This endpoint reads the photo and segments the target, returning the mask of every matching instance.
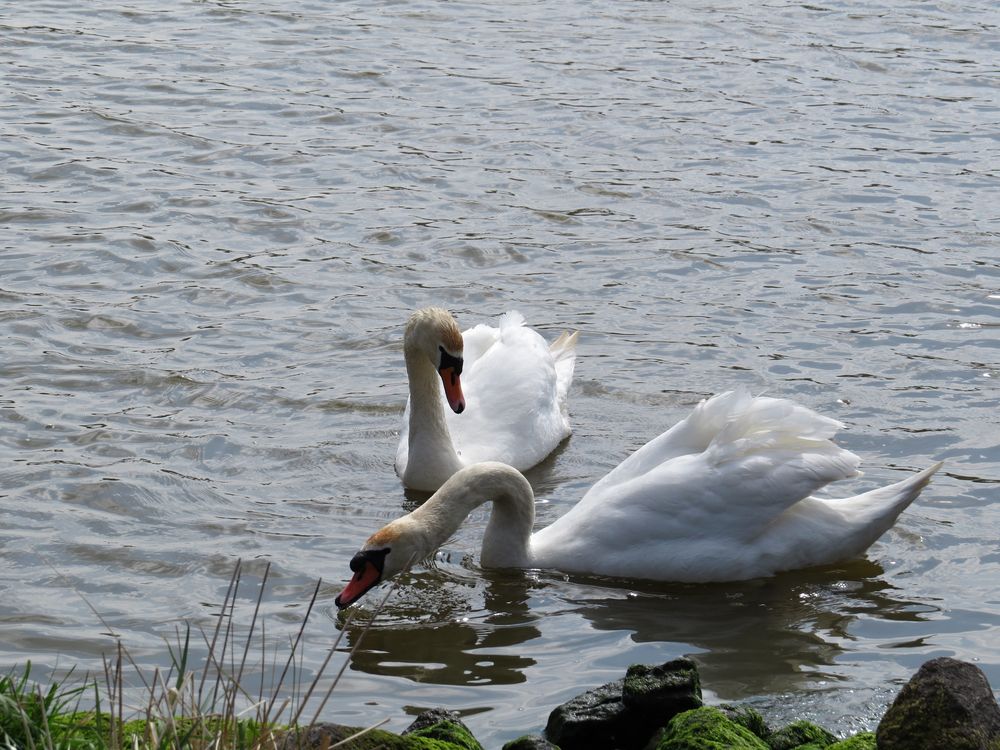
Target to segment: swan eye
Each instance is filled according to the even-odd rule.
[[[455,376],[462,375],[463,359],[461,356],[456,357],[447,352],[443,346],[439,346],[440,356],[440,360],[438,369],[439,371],[447,368],[451,368]]]
[[[360,551],[353,556],[349,565],[351,571],[356,573],[362,571],[368,563],[372,564],[381,575],[383,571],[385,560],[391,548],[386,548],[378,550],[368,550]]]

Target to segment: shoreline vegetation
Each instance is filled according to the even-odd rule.
[[[203,750],[228,748],[253,750],[276,747],[301,727],[315,726],[365,634],[356,639],[340,669],[329,680],[326,673],[355,615],[351,612],[312,679],[306,684],[299,677],[302,641],[322,585],[317,581],[300,624],[292,639],[286,656],[265,653],[261,607],[270,572],[270,563],[265,566],[246,633],[238,633],[236,606],[244,567],[241,559],[236,564],[212,632],[193,631],[190,625],[176,631],[175,643],[166,642],[171,668],[147,673],[135,662],[118,633],[82,593],[77,593],[115,641],[111,656],[104,655],[102,675],[75,678],[73,668],[63,680],[44,688],[31,679],[31,661],[0,676],[0,750]],[[207,651],[200,665],[192,665],[199,637]],[[395,587],[391,587],[370,614],[377,616]],[[357,729],[359,737],[389,722],[388,718],[371,727]]]
[[[66,679],[44,688],[31,680],[31,662],[0,676],[0,750],[377,750],[484,750],[456,712],[437,709],[423,713],[400,735],[381,730],[389,717],[370,727],[350,727],[318,720],[363,638],[358,638],[341,667],[328,681],[324,676],[351,622],[350,614],[310,683],[298,682],[299,646],[321,586],[318,581],[285,659],[270,658],[273,680],[266,695],[263,672],[255,689],[247,684],[254,669],[264,667],[268,655],[252,649],[255,633],[264,629],[259,615],[270,568],[266,566],[247,633],[237,638],[233,615],[243,567],[237,562],[213,632],[198,632],[208,650],[202,665],[192,668],[192,627],[177,631],[175,644],[167,644],[172,667],[146,677],[114,631],[87,601],[117,643],[112,657],[104,659],[104,675],[74,680],[72,669]],[[632,665],[622,679],[586,692],[552,710],[543,735],[526,735],[503,746],[503,750],[854,750],[1000,750],[1000,708],[982,670],[971,664],[944,657],[926,662],[901,691],[875,730],[840,739],[812,722],[800,721],[773,730],[757,710],[740,704],[704,705],[696,663],[684,657],[656,666]],[[126,687],[126,672],[139,678],[144,705],[137,705]],[[377,616],[392,592],[392,586],[371,615]]]

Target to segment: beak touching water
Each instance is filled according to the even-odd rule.
[[[346,608],[358,600],[369,590],[381,582],[385,558],[391,549],[387,548],[379,550],[367,550],[359,552],[353,557],[350,563],[350,568],[355,574],[342,592],[335,599],[336,606],[340,609]]]

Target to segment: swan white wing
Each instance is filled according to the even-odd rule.
[[[736,390],[722,393],[700,402],[688,416],[663,433],[636,450],[594,485],[588,494],[610,491],[613,486],[625,483],[678,456],[700,453],[708,448],[714,438],[723,428],[732,415],[745,409],[753,399],[746,390]]]
[[[663,465],[677,457],[709,452],[715,465],[728,458],[783,446],[792,450],[822,446],[827,450],[846,453],[828,441],[842,424],[788,400],[751,396],[748,391],[741,389],[722,393],[700,402],[688,416],[635,451],[594,485],[588,494],[614,493],[614,488]]]
[[[480,325],[464,333],[466,352],[462,381],[467,407],[462,414],[447,413],[448,426],[454,444],[463,462],[467,464],[487,460],[501,461],[523,470],[539,462],[570,434],[564,398],[560,398],[560,381],[557,371],[557,360],[544,338],[526,325],[518,313],[507,313],[496,328]],[[572,377],[572,370],[562,363],[561,369]],[[573,355],[561,353],[563,363]],[[568,391],[568,383],[562,389]]]
[[[782,513],[814,500],[808,496],[809,489],[826,483],[826,476],[848,476],[852,461],[830,456],[810,457],[802,461],[776,455],[728,462],[720,466],[711,466],[704,455],[684,456],[614,489],[616,494],[589,493],[565,515],[532,536],[532,550],[536,566],[622,577],[685,581],[736,580],[770,574],[788,567],[788,553],[780,546],[773,546],[764,532]],[[787,542],[804,543],[802,537]]]
[[[768,552],[754,541],[784,512],[830,482],[857,475],[858,457],[828,440],[837,423],[782,399],[753,398],[738,393],[721,395],[702,403],[686,420],[647,444],[594,486],[569,512],[531,538],[534,552],[543,563],[567,570],[586,570],[612,575],[681,580],[707,580],[758,575],[755,560]]]

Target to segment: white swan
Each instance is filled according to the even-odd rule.
[[[497,328],[481,324],[461,334],[451,313],[434,307],[417,311],[409,318],[404,337],[404,354],[410,389],[394,468],[408,488],[430,491],[438,489],[451,475],[467,464],[496,459],[523,471],[540,462],[571,432],[566,401],[574,370],[577,333],[562,335],[550,345],[536,331],[524,325],[523,316],[511,311],[500,317]]]
[[[820,499],[810,494],[832,481],[857,476],[858,457],[830,441],[840,424],[791,401],[728,391],[700,403],[687,418],[645,445],[596,483],[569,512],[533,535],[534,510],[532,488],[519,472],[498,462],[468,466],[450,478],[425,504],[374,533],[349,563],[355,575],[335,601],[339,607],[349,606],[375,585],[433,554],[455,531],[473,509],[488,501],[494,502],[482,543],[481,564],[485,567],[542,568],[619,577],[692,582],[738,580],[770,575],[785,570],[833,563],[859,555],[881,536],[927,484],[940,463],[894,484],[841,500]]]

